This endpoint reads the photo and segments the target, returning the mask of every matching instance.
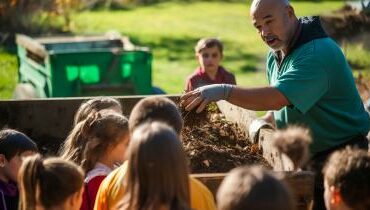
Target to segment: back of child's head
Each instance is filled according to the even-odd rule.
[[[42,159],[40,155],[36,155],[26,158],[21,167],[19,175],[20,185],[20,210],[35,210],[37,206],[41,206],[45,209],[50,209],[53,207],[61,205],[65,202],[67,198],[77,192],[80,192],[83,186],[84,173],[83,173],[82,169],[72,162],[66,161],[59,158],[52,158]]]
[[[243,166],[232,170],[225,178],[221,184],[217,194],[217,204],[219,210],[243,210],[247,209],[260,210],[292,210],[294,207],[291,193],[287,186],[270,173],[258,166],[250,167]]]
[[[145,122],[149,122],[158,121],[165,123],[172,127],[180,135],[183,125],[183,121],[179,109],[174,102],[167,98],[162,96],[151,96],[143,99],[138,102],[133,108],[129,118],[129,129],[132,133],[134,129],[140,125]]]
[[[346,205],[352,209],[359,210],[369,210],[370,208],[370,156],[368,152],[363,150],[346,148],[332,154],[326,164],[323,170],[324,175],[324,179],[328,187],[335,187],[339,192],[340,196]]]
[[[290,126],[283,130],[279,130],[275,132],[273,136],[274,146],[281,152],[286,154],[292,161],[296,169],[301,167],[308,161],[309,157],[309,146],[312,141],[310,133],[308,129],[302,127],[294,126]]]
[[[82,121],[87,118],[87,116],[93,112],[98,112],[105,109],[110,109],[115,111],[118,113],[122,114],[122,107],[119,101],[111,97],[97,97],[82,103],[76,113],[74,117],[74,124],[75,126],[78,122]]]
[[[128,169],[128,173],[126,181],[126,196],[124,200],[129,209],[158,209],[159,205],[166,204],[170,206],[170,209],[186,209],[189,204],[189,196],[188,167],[184,150],[177,134],[172,128],[165,124],[158,122],[145,123],[136,128],[133,132],[129,148],[128,157],[129,162]]]
[[[99,112],[91,114],[84,120],[80,122],[74,127],[64,143],[60,152],[63,159],[72,161],[81,166],[87,172],[93,169],[101,156],[107,154],[108,150],[121,143],[123,139],[128,139],[129,132],[128,131],[128,119],[120,114],[109,112]]]
[[[208,48],[217,47],[219,49],[221,56],[223,53],[223,46],[222,42],[218,39],[214,38],[203,38],[198,41],[196,46],[195,47],[195,52],[196,54],[201,53],[202,50]]]
[[[32,140],[27,136],[21,132],[15,130],[9,129],[4,129],[0,131],[0,154],[3,154],[8,161],[14,157],[14,156],[22,154],[24,152],[28,151],[32,151],[37,152],[37,146],[33,140]]]

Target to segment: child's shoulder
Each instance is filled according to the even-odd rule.
[[[236,82],[235,75],[233,73],[222,67],[219,68],[219,69],[222,73],[225,80],[224,82],[231,84],[236,84]]]
[[[220,66],[219,70],[222,71],[223,74],[234,77],[234,74],[222,66]]]
[[[190,82],[195,82],[202,78],[200,74],[199,75],[198,70],[195,70],[194,72],[187,77],[187,81]]]

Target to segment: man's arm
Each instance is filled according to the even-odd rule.
[[[228,101],[233,104],[250,110],[262,111],[271,110],[278,110],[285,106],[290,104],[288,100],[280,91],[273,87],[251,88],[244,88],[234,87],[231,91],[227,100]]]
[[[188,111],[198,107],[196,111],[198,112],[202,111],[209,102],[221,100],[226,100],[233,104],[247,109],[254,110],[277,110],[281,108],[290,104],[287,98],[279,91],[273,87],[251,88],[240,88],[236,86],[224,84],[218,84],[216,85],[210,85],[199,88],[186,94],[181,97],[181,103]]]

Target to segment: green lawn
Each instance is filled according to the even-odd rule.
[[[199,38],[206,37],[218,37],[225,43],[225,55],[223,65],[228,69],[236,74],[237,83],[246,86],[260,86],[266,84],[264,72],[264,60],[267,49],[252,26],[249,16],[249,5],[245,3],[211,2],[177,3],[170,2],[148,7],[143,7],[123,12],[115,11],[86,12],[78,15],[75,20],[77,28],[75,32],[80,34],[103,33],[110,30],[116,30],[125,35],[129,36],[135,43],[151,47],[154,53],[153,74],[154,85],[158,86],[170,93],[179,93],[183,90],[185,78],[192,72],[197,65],[193,48]],[[334,10],[342,6],[342,2],[311,3],[300,2],[294,4],[298,15],[312,15]]]
[[[5,52],[0,47],[0,95],[0,99],[11,98],[13,90],[17,82],[17,59],[15,55]]]
[[[252,26],[249,16],[249,7],[247,3],[214,2],[197,2],[191,3],[169,2],[155,5],[120,11],[95,11],[79,13],[74,18],[75,28],[73,32],[77,34],[99,34],[114,30],[130,37],[133,43],[150,47],[154,53],[153,70],[153,79],[154,85],[159,86],[169,93],[179,93],[183,90],[185,79],[194,69],[197,65],[193,48],[199,38],[206,37],[219,37],[225,44],[225,56],[223,64],[226,68],[236,74],[238,84],[245,86],[260,86],[266,84],[264,69],[264,62],[267,49]],[[340,8],[344,4],[340,1],[315,3],[311,2],[294,2],[293,5],[298,16],[320,14]],[[2,92],[10,91],[14,86],[14,78],[16,66],[14,56],[9,59],[9,55],[0,51],[0,63],[3,67],[4,58],[7,65],[11,65],[13,69],[5,67],[5,71],[9,71],[11,81],[5,83],[9,85],[4,90],[3,71],[0,72],[1,98],[8,98],[11,94]],[[357,54],[368,55],[366,51],[356,49],[356,55],[352,56],[357,60]]]

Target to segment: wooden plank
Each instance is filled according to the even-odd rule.
[[[221,101],[217,102],[217,105],[222,113],[224,114],[226,119],[229,121],[234,122],[238,124],[240,128],[244,130],[246,135],[248,136],[249,135],[248,131],[249,127],[253,120],[257,118],[257,114],[253,111],[247,110],[240,107],[234,105],[226,101]]]
[[[25,133],[36,141],[42,140],[57,141],[64,140],[73,126],[73,116],[81,104],[83,102],[94,97],[81,97],[79,98],[53,98],[24,100],[0,100],[0,128],[7,127],[19,130]],[[128,116],[136,103],[143,98],[149,96],[130,96],[118,97],[114,96],[114,98],[118,99],[121,103],[124,115]],[[167,95],[165,96],[177,102],[179,97],[175,95]]]

